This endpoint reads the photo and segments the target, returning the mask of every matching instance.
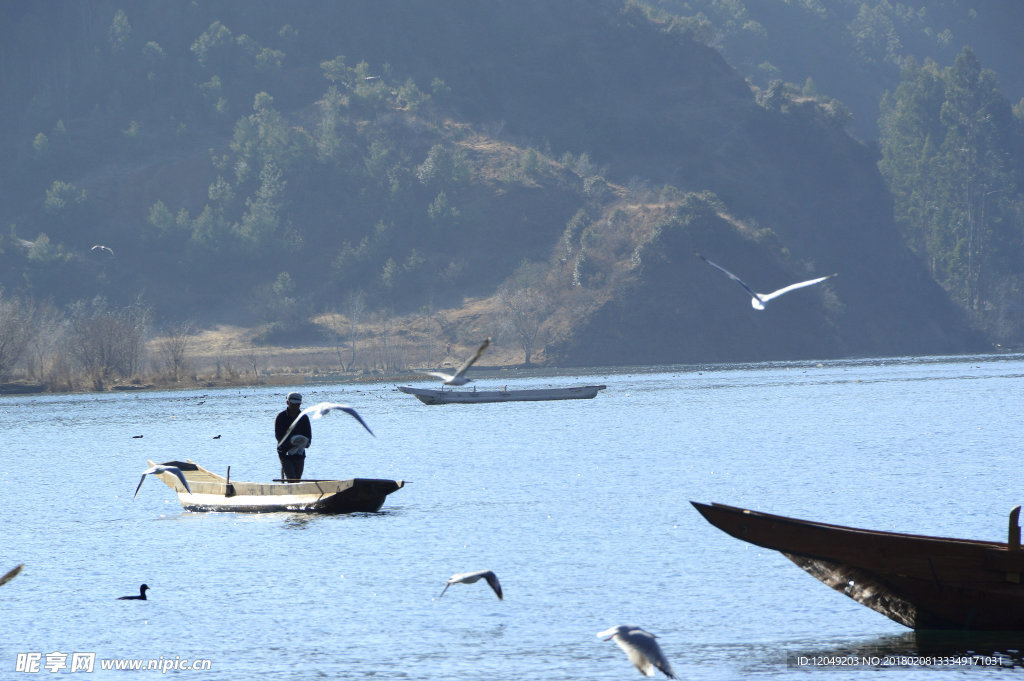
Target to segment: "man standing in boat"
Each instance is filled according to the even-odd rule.
[[[302,398],[301,394],[294,392],[287,394],[287,408],[278,414],[275,421],[275,428],[276,440],[279,444],[277,449],[282,468],[282,479],[289,481],[296,481],[302,478],[305,459],[305,449],[311,442],[311,425],[308,415],[302,415],[299,419]],[[295,419],[299,418],[286,441],[282,441]]]

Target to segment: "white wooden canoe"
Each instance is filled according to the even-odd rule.
[[[236,482],[187,460],[164,462],[165,466],[174,466],[180,469],[188,482],[191,493],[187,491],[176,476],[168,472],[156,475],[177,493],[180,502],[187,511],[273,512],[281,511],[327,513],[375,512],[380,509],[388,495],[404,486],[404,481],[359,478],[344,480],[304,480],[289,483],[277,482],[268,483]]]

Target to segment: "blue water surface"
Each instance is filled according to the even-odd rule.
[[[707,524],[688,502],[713,501],[784,515],[873,529],[1005,541],[1008,512],[1024,500],[1021,478],[1024,357],[1016,355],[593,370],[560,375],[477,375],[478,388],[518,388],[603,383],[609,387],[591,401],[426,406],[389,384],[301,386],[307,402],[345,402],[359,409],[376,438],[340,411],[316,421],[304,475],[322,478],[375,477],[407,480],[377,514],[332,515],[187,513],[167,486],[150,477],[131,499],[146,462],[188,458],[237,480],[269,480],[278,474],[272,427],[289,387],[0,398],[4,453],[0,460],[0,573],[22,562],[25,570],[0,590],[0,679],[64,676],[122,679],[126,672],[103,671],[99,660],[209,661],[209,669],[134,672],[133,677],[181,676],[199,679],[640,679],[622,651],[595,634],[616,624],[636,624],[655,634],[682,679],[845,678],[929,679],[1019,674],[1024,637],[948,639],[916,634],[820,584],[777,553],[740,542]],[[800,663],[799,658],[937,654],[999,656],[998,666],[872,665],[822,668]],[[29,654],[95,654],[94,671],[22,671]],[[506,598],[500,602],[484,583],[454,586],[438,598],[450,574],[486,568],[498,573]],[[143,581],[152,587],[146,602],[114,600],[136,592]]]

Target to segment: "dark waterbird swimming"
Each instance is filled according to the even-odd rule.
[[[123,596],[118,598],[117,600],[147,600],[146,592],[149,588],[147,584],[142,584],[140,587],[140,594],[136,596]]]

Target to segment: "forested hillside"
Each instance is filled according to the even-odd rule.
[[[813,97],[837,108],[849,127],[863,139],[877,140],[883,157],[879,165],[896,201],[894,215],[902,238],[976,328],[984,330],[996,343],[1019,344],[1024,320],[1024,206],[1021,201],[1022,121],[1024,114],[1024,45],[1017,36],[1024,23],[1024,4],[1010,0],[945,0],[893,2],[889,0],[838,0],[826,3],[809,0],[771,3],[705,0],[651,0],[651,4],[672,13],[670,21],[683,25],[717,48],[753,83],[768,91],[787,92],[790,97]]]
[[[850,115],[850,129],[861,139],[874,140],[879,138],[878,113],[883,93],[896,89],[904,66],[911,59],[921,63],[929,59],[943,66],[951,65],[964,47],[968,45],[986,67],[997,73],[1006,97],[1013,103],[1024,97],[1024,73],[1020,68],[1024,48],[1018,36],[1024,23],[1024,4],[1014,0],[781,0],[772,3],[753,0],[647,0],[652,6],[671,13],[677,23],[683,24],[702,41],[717,48],[735,68],[759,88],[768,89],[773,83],[786,84],[808,94],[838,99]]]
[[[976,177],[974,195],[988,197],[975,232],[996,220],[994,189],[1003,192],[998,218],[1010,242],[1000,245],[1002,297],[978,295],[969,306],[956,297],[956,261],[928,267],[926,228],[905,218],[931,177],[906,168],[907,145],[893,132],[882,140],[883,155],[849,134],[850,113],[840,100],[779,83],[761,89],[727,63],[699,22],[640,4],[608,1],[278,2],[131,3],[9,2],[0,50],[0,140],[4,229],[0,234],[0,339],[0,378],[21,372],[41,381],[57,372],[84,371],[96,386],[140,371],[137,347],[153,334],[230,323],[261,327],[266,342],[357,336],[359,319],[434,316],[470,301],[490,301],[469,325],[439,324],[436,342],[460,342],[483,334],[559,365],[716,361],[980,350],[995,342],[1020,343],[1020,289],[1010,284],[1020,272],[1020,211],[1020,115],[1000,104],[1003,152],[1001,180]],[[809,276],[839,272],[838,278],[755,311],[740,288],[694,256],[698,249],[766,291]],[[883,129],[895,132],[905,96],[894,89]],[[908,83],[940,67],[906,65]],[[1001,305],[998,326],[983,315],[966,312]],[[894,204],[889,188],[910,183]]]

